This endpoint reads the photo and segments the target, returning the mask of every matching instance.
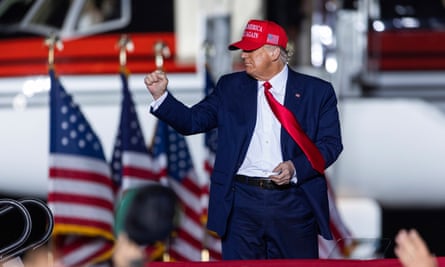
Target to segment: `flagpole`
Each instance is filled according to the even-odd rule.
[[[134,49],[134,45],[130,38],[125,34],[123,34],[119,40],[118,42],[119,52],[119,62],[121,71],[125,73],[128,71],[126,66],[127,62],[127,51],[131,53]]]
[[[48,45],[48,65],[49,69],[53,69],[54,67],[54,57],[56,47],[58,51],[63,49],[63,44],[59,37],[54,33],[51,33],[50,36],[45,39],[44,43],[47,47]]]
[[[208,231],[206,227],[206,225],[203,221],[202,225],[204,237],[203,237],[201,255],[201,260],[202,262],[206,262],[210,261],[210,255],[209,250],[207,247]]]
[[[164,252],[162,256],[162,261],[165,262],[170,262],[171,260],[170,253],[169,255],[170,241],[171,237],[170,236],[166,239],[165,243],[165,247]]]
[[[48,37],[44,39],[44,45],[48,47],[48,70],[54,70],[54,59],[55,49],[62,50],[63,48],[63,44],[62,42],[57,35],[53,32]],[[55,257],[55,253],[56,254],[58,249],[55,243],[56,237],[52,236],[48,243],[49,244],[48,257],[48,263],[54,263],[57,259],[57,261],[61,260]]]
[[[204,236],[202,241],[201,260],[201,261],[206,262],[210,261],[210,252],[208,248],[209,231],[206,226],[207,217],[207,213],[205,216],[202,216],[202,221],[201,219]],[[209,41],[205,41],[202,46],[203,46],[204,54],[204,64],[203,68],[205,71],[207,67],[208,71],[210,68],[207,62],[210,56],[213,56],[215,53],[215,47],[213,43]]]
[[[165,43],[162,41],[157,41],[154,46],[155,56],[155,65],[157,70],[160,71],[164,71],[164,57],[169,58],[170,56],[170,50],[166,43]]]

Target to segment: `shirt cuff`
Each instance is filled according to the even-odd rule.
[[[163,103],[167,96],[168,92],[166,90],[159,98],[151,102],[150,106],[153,111],[156,111],[162,103]]]
[[[290,180],[290,183],[296,184],[298,183],[298,179],[296,170],[295,170],[293,175]]]

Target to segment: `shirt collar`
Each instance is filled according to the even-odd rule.
[[[288,75],[288,67],[286,64],[285,67],[277,74],[270,79],[269,82],[272,86],[271,92],[272,91],[279,94],[284,94],[285,92],[286,83]],[[264,81],[258,81],[259,85],[259,88],[262,88]]]

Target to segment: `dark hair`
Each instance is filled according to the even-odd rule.
[[[171,188],[158,184],[151,184],[138,189],[135,194],[128,208],[124,223],[124,228],[129,238],[139,245],[151,245],[159,241],[163,241],[168,237],[175,227],[176,225],[178,210],[178,200],[176,194]]]

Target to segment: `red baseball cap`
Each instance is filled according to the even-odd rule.
[[[271,21],[259,20],[250,20],[247,25],[244,31],[242,39],[240,41],[230,44],[228,47],[229,50],[234,50],[241,49],[247,51],[255,50],[261,47],[266,44],[279,46],[286,50],[288,39],[286,33],[282,27],[275,23]]]

